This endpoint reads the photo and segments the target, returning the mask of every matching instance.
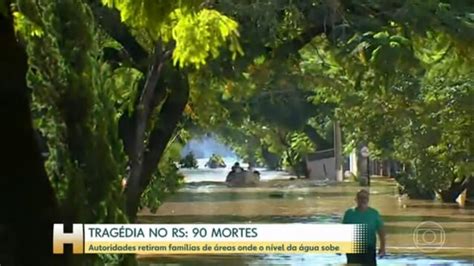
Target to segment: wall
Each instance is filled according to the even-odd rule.
[[[353,150],[349,156],[350,160],[350,166],[349,171],[356,176],[358,176],[360,174],[359,172],[357,160],[357,151],[355,150]]]
[[[316,160],[307,160],[307,166],[310,171],[310,178],[313,179],[318,179],[322,180],[323,179],[336,180],[336,161],[334,157],[329,157],[331,158],[327,158]]]

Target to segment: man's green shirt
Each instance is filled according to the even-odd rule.
[[[376,247],[376,232],[383,226],[383,222],[379,213],[376,209],[370,207],[364,211],[358,211],[355,207],[347,210],[344,215],[342,223],[345,224],[366,224],[368,232],[368,246],[372,247]]]

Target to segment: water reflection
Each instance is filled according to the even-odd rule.
[[[176,194],[170,197],[160,208],[157,213],[142,212],[140,218],[140,222],[147,223],[338,223],[345,209],[353,205],[354,194],[359,188],[355,183],[348,183],[326,186],[310,181],[290,181],[284,173],[269,172],[262,184],[252,188],[230,188],[221,183],[227,173],[226,169],[209,170],[199,169],[186,172],[188,184]],[[391,180],[374,180],[371,190],[371,204],[381,212],[387,228],[388,256],[380,261],[380,265],[473,265],[474,208],[461,208],[453,204],[445,204],[435,201],[413,200],[397,197],[395,185]],[[314,265],[336,265],[345,263],[345,256],[329,255],[287,255],[233,256],[223,255],[221,256],[194,256],[140,257],[142,265]],[[413,231],[419,223],[424,221],[434,221],[442,225],[446,233],[446,241],[443,249],[431,254],[424,254],[414,246]]]

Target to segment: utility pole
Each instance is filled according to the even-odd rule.
[[[341,129],[340,125],[338,121],[334,121],[334,153],[335,157],[336,177],[336,181],[341,182],[343,181],[343,167],[342,148],[342,144]]]
[[[367,159],[367,183],[370,188],[370,180],[371,182],[370,173],[370,160],[368,156]]]
[[[365,161],[366,167],[367,181],[367,185],[370,186],[370,170],[369,165],[370,161],[369,154],[370,156],[369,150],[367,146],[365,146],[361,148],[360,153],[361,156],[366,159],[366,163]]]

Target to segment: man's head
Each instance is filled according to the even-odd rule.
[[[357,208],[364,209],[368,208],[369,197],[369,193],[367,190],[363,189],[361,189],[356,195]]]

